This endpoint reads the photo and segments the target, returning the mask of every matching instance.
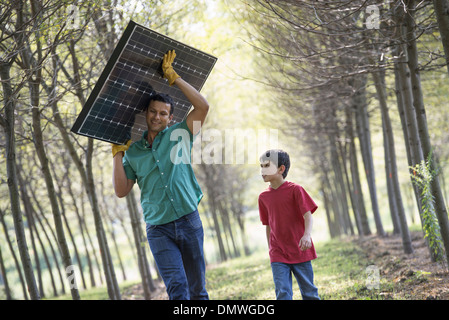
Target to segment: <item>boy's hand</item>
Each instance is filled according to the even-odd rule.
[[[299,243],[299,246],[302,251],[304,251],[311,248],[312,246],[312,240],[310,234],[304,234],[304,235],[301,239]]]

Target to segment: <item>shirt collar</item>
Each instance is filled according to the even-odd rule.
[[[141,141],[144,147],[149,147],[149,145],[147,139],[148,134],[148,130],[147,130],[143,132]],[[167,131],[169,127],[167,125],[162,131],[158,132],[158,133],[155,138],[155,140],[161,135],[162,135]],[[153,142],[154,144],[154,141]]]

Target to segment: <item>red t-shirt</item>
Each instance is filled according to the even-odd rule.
[[[279,187],[275,190],[270,186],[259,195],[259,212],[262,225],[270,225],[270,244],[269,253],[271,262],[298,263],[309,261],[317,257],[313,242],[312,247],[304,251],[299,248],[299,242],[304,234],[305,224],[303,216],[308,210],[312,213],[316,212],[317,206],[313,200],[301,186],[292,182],[286,181]]]

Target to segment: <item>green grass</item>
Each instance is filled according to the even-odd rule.
[[[379,299],[378,290],[369,290],[365,283],[367,276],[365,270],[369,263],[364,254],[353,242],[341,240],[334,240],[315,245],[319,257],[312,262],[315,276],[315,283],[318,288],[321,299],[333,300],[348,299]],[[275,299],[274,287],[269,259],[267,252],[261,252],[251,256],[232,260],[210,268],[207,273],[207,286],[211,299]],[[294,299],[301,299],[301,297],[297,283],[293,282]],[[386,286],[381,283],[381,288]]]
[[[318,288],[321,299],[330,300],[371,299],[383,299],[384,295],[379,292],[387,293],[393,291],[393,286],[384,279],[380,280],[380,289],[368,289],[366,285],[366,267],[371,264],[361,249],[354,243],[348,240],[338,239],[316,244],[318,256],[312,263],[315,276],[315,283]],[[247,257],[242,257],[214,265],[209,265],[206,274],[206,285],[211,299],[218,300],[275,300],[274,287],[269,259],[267,251],[259,251]],[[108,296],[105,288],[97,288],[80,292],[81,298],[85,300],[107,300]],[[301,299],[301,297],[297,283],[293,282],[294,299]],[[137,282],[125,282],[120,285],[122,293]],[[56,298],[59,299],[71,299],[70,294]]]
[[[95,288],[91,288],[86,290],[80,290],[79,295],[80,293],[81,300],[109,300],[109,298],[106,287],[99,287]],[[122,293],[139,282],[134,281],[125,281],[119,284],[120,292]],[[43,299],[44,300],[72,300],[71,294],[70,293],[56,297],[52,297]]]

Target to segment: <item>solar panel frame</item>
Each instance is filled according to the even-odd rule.
[[[168,81],[162,77],[161,62],[164,54],[169,50],[175,50],[176,56],[173,66],[175,70],[182,78],[200,92],[218,58],[138,24],[131,20],[123,33],[86,102],[72,127],[71,131],[77,134],[116,144],[125,144],[130,138],[134,141],[139,140],[147,128],[144,111],[148,105],[150,95],[156,93],[163,93],[168,94],[173,98],[175,107],[173,119],[169,125],[183,121],[187,116],[191,108],[191,104],[176,85],[169,86]]]

